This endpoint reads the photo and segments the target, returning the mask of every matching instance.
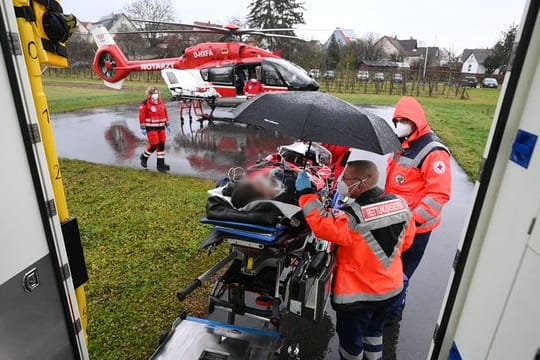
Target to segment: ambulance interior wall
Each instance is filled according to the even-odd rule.
[[[65,324],[65,317],[54,271],[55,261],[50,254],[42,219],[23,140],[4,58],[0,59],[0,96],[3,100],[2,129],[0,133],[0,143],[8,150],[0,152],[0,161],[2,168],[0,179],[0,240],[0,359],[73,358],[75,356],[71,347],[68,329]],[[31,292],[24,287],[25,274],[27,281],[38,281],[37,286]],[[28,274],[33,271],[37,278],[33,279]]]
[[[540,282],[528,283],[531,279],[527,277],[540,259],[535,251],[535,231],[530,238],[528,234],[532,219],[537,215],[540,199],[540,193],[537,188],[540,178],[540,160],[537,149],[531,159],[530,167],[526,169],[509,160],[513,143],[518,127],[539,135],[540,125],[536,116],[540,110],[540,105],[536,100],[540,95],[540,25],[537,21],[533,30],[530,44],[521,74],[497,157],[496,163],[473,241],[473,247],[480,245],[478,258],[475,264],[475,248],[471,251],[447,332],[447,337],[439,358],[446,358],[450,342],[454,339],[461,354],[465,359],[494,358],[533,358],[539,344],[536,331],[521,331],[523,322],[536,325],[540,320],[540,315],[529,303],[540,297]],[[501,336],[512,323],[514,328],[512,341]],[[454,338],[452,334],[452,325],[458,323]],[[464,300],[463,310],[460,315],[459,303]],[[467,281],[470,276],[471,281],[468,289]],[[520,314],[522,319],[518,322]]]

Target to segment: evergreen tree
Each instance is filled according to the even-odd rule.
[[[275,28],[291,28],[296,25],[305,23],[303,12],[305,9],[302,3],[295,0],[253,0],[248,7],[249,12],[247,17],[248,25],[254,28],[264,28],[268,29]],[[284,55],[291,52],[291,47],[295,44],[289,39],[284,39],[268,37],[265,41],[270,48],[275,51],[278,50]],[[288,31],[286,32],[279,32],[278,34],[295,36],[294,31]]]
[[[500,67],[505,67],[510,60],[513,44],[515,40],[517,29],[517,25],[511,25],[507,30],[503,32],[500,40],[496,43],[492,49],[492,54],[485,60],[484,64],[486,68],[486,73],[491,74],[495,70]],[[505,69],[501,69],[504,71]]]
[[[326,65],[327,69],[336,69],[337,66],[341,59],[341,52],[342,54],[341,48],[335,37],[336,36],[332,36],[326,50]]]

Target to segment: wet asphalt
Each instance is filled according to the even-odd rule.
[[[432,338],[448,281],[457,245],[462,233],[469,207],[472,203],[473,185],[459,165],[453,160],[453,192],[452,199],[443,210],[443,223],[432,235],[422,262],[411,280],[404,316],[397,359],[404,360],[417,360],[426,358],[432,342]],[[292,139],[277,133],[226,122],[216,122],[210,127],[206,121],[202,124],[194,120],[191,124],[187,118],[181,126],[177,103],[167,103],[172,130],[167,139],[166,160],[171,166],[171,173],[209,178],[217,180],[225,176],[230,167],[248,166],[275,150],[278,146],[290,143]],[[140,168],[138,157],[145,147],[146,139],[140,132],[138,121],[138,104],[86,110],[52,116],[57,146],[60,157],[128,167]],[[300,334],[301,359],[338,359],[337,351],[338,341],[334,331],[335,314],[329,307],[326,318],[316,325],[308,321],[295,322],[296,332]],[[355,150],[350,159],[369,159],[377,163],[382,171],[386,165],[386,157]],[[366,108],[389,121],[394,108],[366,106]],[[229,117],[228,108],[215,113],[219,117]],[[149,160],[149,170],[155,170],[155,156]],[[283,331],[288,332],[286,322]],[[385,184],[382,176],[381,185]]]

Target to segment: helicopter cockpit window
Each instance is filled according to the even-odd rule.
[[[233,69],[230,65],[225,67],[215,67],[209,69],[208,77],[208,81],[217,84],[222,84],[231,85],[233,81]]]
[[[287,85],[283,83],[283,82],[279,74],[273,64],[266,63],[266,61],[264,61],[262,66],[263,72],[263,81],[265,85],[272,86],[280,86],[282,87]]]
[[[313,81],[309,76],[305,70],[293,63],[282,59],[266,59],[265,62],[271,63],[279,73],[288,86],[297,87],[303,87],[308,85]]]

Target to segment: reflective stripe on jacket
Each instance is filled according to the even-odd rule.
[[[380,189],[373,189],[361,196],[356,202],[342,210],[324,208],[316,194],[301,195],[299,202],[303,209],[307,221],[315,236],[339,245],[337,251],[337,263],[334,276],[332,302],[334,306],[351,307],[356,303],[388,300],[403,291],[403,273],[401,257],[402,251],[411,245],[415,231],[414,224],[411,220],[411,213],[403,199],[385,193]],[[359,201],[363,198],[364,202]]]
[[[407,139],[403,143],[403,152],[394,154],[389,160],[387,170],[386,191],[403,197],[407,202],[413,213],[413,217],[417,225],[417,233],[423,233],[431,231],[441,223],[441,213],[443,206],[450,200],[452,182],[451,175],[451,162],[449,150],[431,130],[428,124],[422,107],[414,98],[404,97],[396,106],[394,118],[404,118],[408,119],[416,124],[417,130]]]
[[[139,120],[141,128],[147,128],[147,130],[151,130],[153,128],[164,128],[169,122],[167,110],[165,104],[162,99],[159,99],[157,103],[153,103],[149,98],[139,105]]]

